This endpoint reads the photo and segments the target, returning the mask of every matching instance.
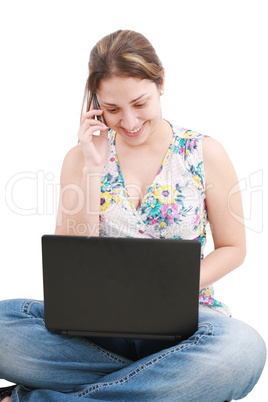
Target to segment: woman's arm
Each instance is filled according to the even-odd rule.
[[[201,268],[200,289],[207,287],[239,266],[244,260],[246,253],[246,246],[245,229],[243,224],[241,224],[241,219],[237,220],[236,216],[243,217],[243,211],[240,191],[233,191],[238,182],[234,168],[228,156],[222,146],[215,140],[207,136],[203,141],[203,154],[205,170],[206,184],[206,200],[207,210],[213,238],[215,250],[203,259],[201,263]]]
[[[79,145],[70,150],[64,159],[61,175],[61,187],[56,227],[55,234],[63,235],[99,236],[100,189],[105,160],[108,149],[108,129],[106,125],[95,119],[95,116],[103,114],[101,110],[96,110],[92,109],[82,115],[78,135]],[[98,129],[100,135],[94,135]]]
[[[61,186],[56,227],[55,235],[72,235],[95,236],[99,236],[99,219],[100,197],[100,190],[102,174],[102,168],[93,167],[90,168],[85,166],[84,157],[81,147],[79,145],[69,151],[64,160],[61,175]]]

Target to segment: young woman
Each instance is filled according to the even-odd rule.
[[[117,31],[99,41],[90,54],[89,71],[85,94],[86,112],[82,113],[77,145],[67,155],[63,164],[61,179],[61,190],[56,231],[59,235],[116,236],[123,237],[197,239],[201,242],[203,252],[206,240],[206,223],[210,222],[215,250],[205,257],[202,252],[201,268],[199,330],[187,340],[175,345],[167,342],[120,339],[91,339],[50,334],[44,327],[43,302],[30,300],[10,300],[0,302],[0,355],[0,376],[19,385],[13,389],[12,401],[77,401],[82,400],[115,401],[221,401],[243,398],[250,392],[259,379],[265,363],[266,351],[263,340],[251,327],[230,317],[227,307],[214,299],[212,284],[241,264],[246,256],[245,229],[235,218],[236,214],[242,216],[241,198],[239,192],[229,198],[230,190],[238,183],[233,166],[221,145],[213,139],[172,124],[162,118],[160,98],[164,90],[164,70],[152,46],[141,34],[131,31]],[[11,390],[5,390],[1,396],[10,401]]]

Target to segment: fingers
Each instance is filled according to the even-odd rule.
[[[106,127],[102,122],[96,119],[95,120],[95,116],[101,116],[103,112],[104,111],[95,109],[87,112],[83,114],[81,120],[80,125],[80,129],[82,128],[86,129],[90,126],[93,126],[98,125],[102,126],[104,125]]]
[[[82,145],[82,144],[86,144],[92,141],[95,136],[99,136],[102,132],[108,131],[108,127],[103,123],[95,118],[95,116],[101,116],[103,112],[101,109],[92,109],[82,115],[81,119],[80,126],[78,133],[78,143]]]
[[[81,122],[79,123],[83,124],[84,121],[88,119],[94,119],[95,116],[99,116],[102,115],[103,111],[104,110],[98,109],[95,109],[91,110],[87,112],[82,115]]]
[[[81,124],[80,126],[80,130],[79,131],[83,130],[87,130],[89,127],[96,126],[103,127],[107,128],[107,126],[99,120],[90,118],[86,118]]]
[[[104,124],[100,122],[97,120],[86,119],[82,125],[81,125],[79,130],[78,133],[78,142],[81,143],[86,143],[92,140],[92,136],[95,135],[99,135],[100,133],[108,130],[108,127]]]

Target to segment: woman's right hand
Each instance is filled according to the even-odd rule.
[[[108,127],[100,121],[95,119],[95,115],[96,116],[102,115],[103,111],[98,109],[92,109],[82,115],[80,127],[78,133],[78,143],[80,144],[85,160],[85,167],[90,168],[96,169],[103,168],[105,161],[108,149]],[[98,131],[99,129],[100,135],[94,135],[94,132]]]

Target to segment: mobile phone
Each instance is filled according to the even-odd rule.
[[[94,93],[93,96],[92,100],[94,108],[95,109],[100,109],[100,107],[97,97],[96,93]],[[103,123],[103,119],[102,116],[95,116],[96,119]]]

